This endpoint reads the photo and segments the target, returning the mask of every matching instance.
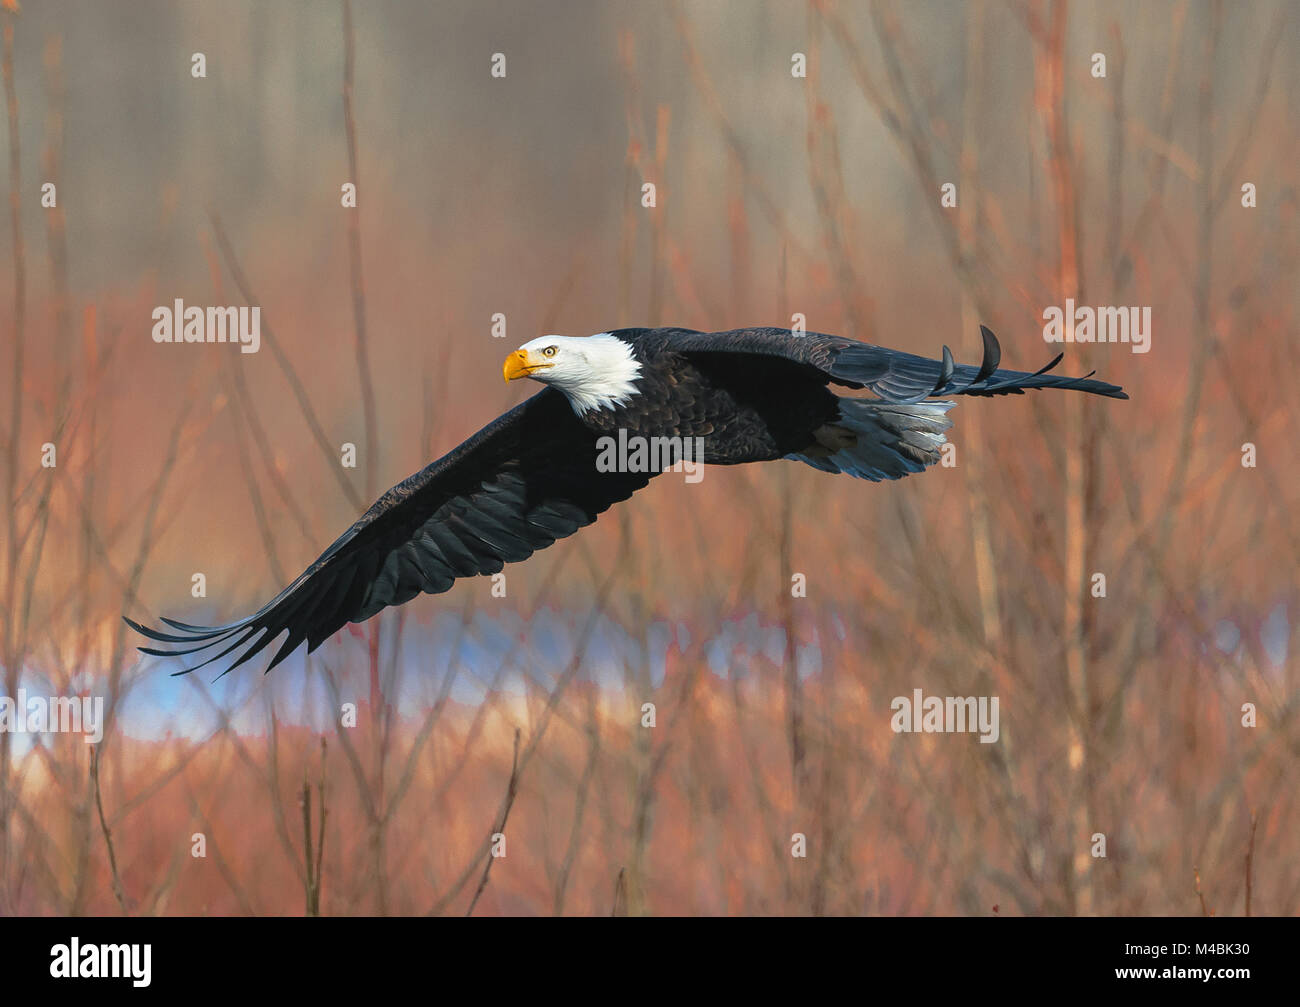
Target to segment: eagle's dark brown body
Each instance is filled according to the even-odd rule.
[[[585,413],[581,420],[596,434],[616,435],[622,428],[631,437],[699,437],[704,447],[705,464],[734,464],[773,460],[811,447],[814,431],[837,420],[839,414],[837,397],[828,390],[826,377],[814,368],[794,366],[778,357],[737,357],[733,354],[682,353],[652,342],[636,351],[644,366],[638,384],[638,395],[625,405]]]

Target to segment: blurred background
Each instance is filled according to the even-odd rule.
[[[1297,11],[1279,2],[671,3],[75,3],[3,2],[7,220],[0,246],[2,694],[103,697],[105,739],[0,733],[0,914],[1295,914],[1300,908],[1296,630],[1298,607],[1297,359]],[[261,607],[381,493],[535,390],[500,382],[503,354],[540,333],[588,334],[624,325],[787,326],[799,314],[809,329],[976,363],[981,322],[1000,335],[1004,366],[1032,371],[1065,349],[1063,370],[1124,385],[1128,403],[1059,393],[962,402],[953,415],[956,466],[877,486],[787,463],[662,478],[580,534],[507,571],[505,598],[483,577],[389,612],[262,676],[255,661],[226,677],[139,655],[121,616],[222,622]],[[179,297],[188,305],[260,305],[262,349],[155,344],[151,311]],[[1001,738],[893,733],[890,702],[919,688],[927,695],[998,695]],[[1044,343],[1043,310],[1076,303],[1151,308],[1151,349]]]

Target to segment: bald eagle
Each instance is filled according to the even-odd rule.
[[[171,656],[222,648],[189,672],[247,646],[227,671],[247,661],[288,631],[267,672],[306,641],[309,653],[348,622],[359,623],[422,592],[443,593],[459,578],[495,573],[595,521],[598,515],[646,485],[657,472],[600,464],[601,445],[613,437],[692,440],[703,447],[702,463],[724,465],[787,459],[873,481],[903,478],[939,461],[953,397],[1022,394],[1026,389],[1061,388],[1126,399],[1123,389],[1100,381],[1051,375],[1061,355],[1035,373],[999,369],[1000,347],[992,332],[982,326],[983,360],[979,367],[956,365],[946,345],[939,361],[831,335],[763,327],[711,333],[677,328],[625,329],[584,337],[544,336],[527,342],[505,358],[504,380],[530,378],[546,386],[439,459],[387,491],[305,571],[258,612],[233,622],[208,628],[164,618],[168,632],[125,620],[137,632],[172,649],[140,647],[146,655]],[[837,395],[830,387],[873,392],[874,398]]]

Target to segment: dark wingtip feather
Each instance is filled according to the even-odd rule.
[[[204,626],[186,623],[163,616],[159,616],[161,621],[174,628],[190,634],[198,634],[215,635],[229,630],[236,627],[238,623],[233,623],[222,626]]]
[[[983,359],[980,368],[972,384],[976,384],[987,379],[992,376],[999,366],[1001,357],[1000,345],[995,335],[988,327],[981,324],[980,328],[983,344]]]
[[[955,369],[955,362],[949,347],[945,343],[943,350],[940,374],[929,395],[936,395],[941,394],[951,380]]]
[[[209,640],[216,642],[230,633],[226,631],[202,633],[191,633],[183,635],[168,634],[137,623],[123,615],[124,621],[135,631],[149,639],[159,642],[168,643],[192,643],[203,640]],[[163,621],[167,621],[164,617]]]
[[[1036,372],[1034,372],[1034,376],[1039,376],[1047,373],[1054,369],[1064,358],[1064,352],[1060,352],[1046,365]]]
[[[291,632],[265,670],[263,674],[267,674],[290,655],[305,639],[305,633]]]
[[[123,615],[122,619],[133,631],[152,640],[163,642],[183,642],[188,641],[189,637],[181,638],[160,632],[135,621]]]
[[[252,644],[238,659],[217,676],[217,681],[235,668],[241,665],[260,651],[270,640],[263,639],[266,629],[253,627],[225,650],[208,658],[189,670],[197,670],[224,657],[251,640]]]

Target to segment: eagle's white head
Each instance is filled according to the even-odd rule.
[[[592,409],[603,409],[625,404],[636,392],[635,381],[641,370],[641,364],[634,358],[630,344],[608,333],[601,333],[586,337],[547,335],[531,340],[509,355],[504,362],[503,374],[506,381],[527,377],[555,387],[566,395],[575,412],[580,415]]]

